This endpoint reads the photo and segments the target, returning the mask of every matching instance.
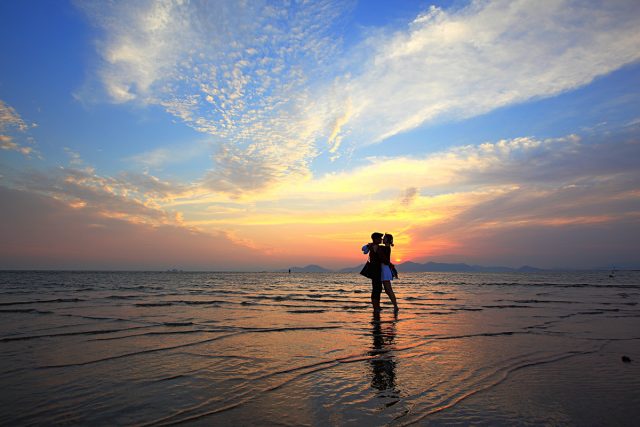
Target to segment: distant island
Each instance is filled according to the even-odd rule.
[[[439,263],[435,262],[417,263],[409,261],[395,265],[400,272],[533,272],[552,271],[526,265],[517,268],[513,268],[500,266],[490,266],[470,265],[463,263]],[[327,269],[321,266],[312,264],[302,267],[295,266],[288,269],[282,269],[277,272],[286,272],[290,270],[293,274],[301,272],[308,273],[325,273],[334,272],[347,273],[358,272],[361,270],[364,263],[355,266],[336,270]]]

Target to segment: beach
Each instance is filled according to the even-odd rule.
[[[640,416],[640,272],[621,271],[610,277],[606,271],[523,273],[404,273],[393,285],[401,307],[397,316],[383,293],[383,311],[375,316],[369,304],[370,282],[354,273],[72,272],[0,272],[0,327],[1,395],[0,424],[13,425],[389,425],[633,425]]]

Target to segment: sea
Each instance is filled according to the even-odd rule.
[[[568,425],[582,426],[637,425],[640,419],[640,271],[615,271],[515,273],[404,273],[392,284],[401,308],[397,314],[383,293],[383,311],[375,314],[370,305],[370,281],[354,273],[95,272],[0,271],[0,425],[27,425],[156,426],[180,424],[202,426],[288,426],[477,425],[481,426]]]

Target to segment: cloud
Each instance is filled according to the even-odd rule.
[[[0,100],[0,149],[19,152],[24,155],[27,156],[34,152],[33,146],[21,144],[15,141],[15,134],[23,134],[27,132],[30,127],[35,127],[35,124],[28,125],[20,116],[13,107]],[[33,144],[33,140],[27,137],[27,141],[31,144]],[[9,133],[13,133],[14,135],[10,135]]]
[[[139,165],[146,170],[153,169],[157,170],[161,169],[167,165],[184,163],[207,154],[210,144],[204,141],[199,141],[195,143],[156,148],[152,150],[137,154],[129,157],[123,160]]]
[[[585,215],[578,217],[559,218],[552,216],[531,221],[522,220],[516,221],[507,215],[495,217],[489,225],[483,225],[477,222],[470,225],[460,221],[453,221],[440,227],[419,227],[409,231],[411,242],[418,242],[414,255],[416,260],[425,260],[507,265],[515,267],[527,264],[547,268],[596,268],[616,266],[620,268],[638,268],[640,261],[637,255],[640,249],[640,218],[630,213],[623,215],[615,214],[611,216],[594,217]],[[432,242],[446,242],[440,247],[431,248]],[[611,199],[602,199],[601,204],[607,205]],[[538,198],[538,202],[548,202],[543,198]],[[533,207],[533,201],[528,206]]]
[[[384,217],[404,222],[442,222],[442,218],[457,217],[467,210],[480,221],[485,218],[470,209],[486,202],[484,210],[497,218],[501,217],[499,212],[489,210],[494,206],[506,215],[510,210],[498,198],[508,195],[523,194],[518,200],[525,200],[528,193],[535,205],[517,208],[533,217],[538,214],[543,203],[535,196],[565,189],[558,199],[545,196],[554,209],[561,213],[562,198],[566,196],[566,203],[575,203],[576,211],[564,212],[565,216],[586,216],[578,210],[587,203],[585,197],[591,194],[592,200],[608,200],[612,197],[632,198],[640,183],[640,179],[634,159],[640,157],[640,145],[633,137],[638,131],[632,129],[616,134],[604,134],[582,137],[575,135],[541,140],[529,137],[452,148],[421,157],[392,157],[371,159],[368,165],[340,173],[332,173],[279,187],[250,199],[250,204],[245,200],[227,200],[224,206],[219,205],[220,200],[202,198],[200,202],[223,210],[232,209],[233,215],[209,217],[198,224],[232,224],[237,227],[246,224],[309,224],[328,223],[343,224]],[[590,210],[598,204],[590,202]],[[602,215],[593,211],[593,216]]]
[[[531,137],[522,137],[472,145],[454,147],[424,156],[404,156],[369,158],[366,165],[339,173],[330,173],[308,181],[299,192],[293,184],[282,191],[292,197],[304,197],[305,193],[318,200],[338,200],[358,196],[374,197],[377,193],[385,197],[397,194],[398,189],[420,188],[420,194],[437,194],[466,191],[490,186],[501,187],[510,187],[522,185],[564,185],[596,182],[607,177],[628,174],[634,178],[636,169],[635,160],[640,153],[640,146],[636,137],[638,130],[637,126],[618,132],[587,136],[569,135],[557,138],[539,139]]]
[[[8,105],[0,99],[0,131],[3,132],[10,128],[13,128],[21,132],[26,132],[29,127],[19,115],[14,108]]]
[[[84,163],[79,153],[75,151],[74,151],[67,147],[64,147],[64,151],[66,152],[69,157],[69,164],[74,167],[78,167],[83,165]]]
[[[115,240],[142,239],[161,245],[161,238],[177,244],[185,254],[206,250],[205,243],[220,239],[253,260],[254,249],[263,257],[272,256],[272,267],[280,267],[279,262],[320,262],[337,267],[361,261],[352,244],[375,229],[392,232],[396,238],[395,255],[405,260],[433,259],[516,265],[530,263],[545,267],[557,266],[586,267],[619,259],[631,264],[638,249],[640,225],[640,174],[635,161],[640,155],[636,125],[617,132],[544,139],[525,137],[452,148],[418,158],[397,157],[370,159],[370,164],[347,172],[331,174],[273,188],[247,200],[220,196],[201,186],[179,185],[148,174],[123,173],[113,177],[99,176],[93,169],[60,168],[47,174],[36,172],[10,173],[6,181],[16,190],[6,190],[40,202],[33,210],[51,211],[50,219],[32,219],[26,214],[16,214],[8,220],[21,224],[36,220],[55,228],[54,217],[70,232],[96,235],[101,230],[113,230],[99,235],[110,253],[116,247]],[[76,238],[54,259],[90,259],[78,255],[83,244],[98,244],[99,240],[78,243]],[[156,248],[148,255],[131,258],[152,264],[151,253],[166,261],[165,253],[177,253],[165,248]],[[38,240],[29,233],[29,247],[49,247],[53,240]],[[320,254],[308,252],[309,245],[333,248]],[[111,265],[130,265],[117,256],[110,257]],[[594,239],[588,246],[579,233],[605,243],[600,248]],[[188,244],[190,233],[195,233],[193,245]],[[138,241],[128,244],[142,250]],[[75,222],[83,225],[79,228],[68,224]]]
[[[98,48],[103,60],[102,66],[98,71],[107,93],[114,102],[126,102],[142,97],[152,96],[150,91],[153,84],[174,72],[174,68],[180,59],[180,50],[189,44],[189,17],[184,14],[183,2],[163,2],[141,1],[136,3],[126,2],[86,2],[78,4],[88,15],[96,25],[104,30],[104,38],[98,41]]]
[[[354,236],[358,230],[384,230],[393,232],[398,241],[396,251],[399,258],[422,261],[428,259],[467,261],[483,263],[505,263],[516,266],[527,263],[536,263],[541,266],[593,267],[598,255],[604,264],[617,258],[629,263],[640,250],[639,239],[630,239],[640,233],[640,174],[635,161],[640,155],[637,126],[605,132],[545,139],[524,137],[452,148],[420,157],[393,157],[370,159],[370,164],[348,171],[309,178],[305,181],[276,188],[251,199],[252,203],[228,201],[223,205],[210,200],[210,214],[197,217],[186,216],[187,223],[192,220],[200,227],[234,228],[238,237],[252,237],[259,233],[258,242],[267,236],[297,248],[308,238],[320,245],[331,245],[335,253],[357,262],[357,255],[347,249],[354,241],[335,241],[336,236]],[[529,248],[523,241],[510,249],[499,246],[537,233],[550,245],[557,243],[551,251],[541,243],[543,239],[533,239]],[[600,250],[595,239],[590,246],[580,246],[580,232],[605,242]]]
[[[640,208],[638,192],[622,191],[615,185],[601,185],[573,191],[569,189],[551,188],[544,190],[534,188],[522,188],[483,197],[452,214],[442,216],[438,221],[431,223],[414,222],[404,233],[404,238],[409,241],[404,257],[420,261],[468,262],[472,263],[509,265],[515,267],[527,264],[543,267],[592,268],[613,265],[640,266],[640,217],[637,213]]]
[[[184,193],[189,188],[161,180],[151,175],[131,173],[122,173],[116,177],[107,177],[97,174],[94,169],[87,167],[83,169],[61,167],[57,169],[43,172],[33,170],[10,173],[5,182],[13,188],[51,198],[70,207],[90,212],[94,215],[153,226],[170,225],[178,226],[182,224],[182,218],[179,212],[163,208],[162,204]]]
[[[603,3],[572,1],[539,2],[499,0],[495,1],[473,1],[466,7],[459,10],[445,11],[434,6],[413,20],[406,30],[379,33],[370,37],[363,45],[373,50],[361,73],[354,76],[345,86],[345,92],[354,109],[353,118],[348,125],[358,143],[376,142],[429,123],[446,120],[458,120],[485,113],[497,108],[572,90],[640,58],[640,12],[637,1],[619,1]]]
[[[414,187],[410,187],[405,190],[401,196],[400,204],[404,207],[407,207],[415,200],[418,195],[418,189]]]
[[[127,221],[118,218],[106,217],[91,209],[75,209],[64,202],[50,197],[0,186],[0,202],[4,208],[0,212],[0,232],[3,237],[0,243],[0,268],[23,269],[37,268],[90,269],[159,269],[176,268],[210,270],[250,270],[266,265],[264,254],[236,243],[221,232],[205,233],[170,224],[155,226]],[[247,259],[253,260],[250,266],[245,263]]]
[[[640,15],[636,1],[594,3],[566,0],[549,3],[499,0],[470,2],[465,8],[446,10],[430,7],[404,27],[374,29],[362,42],[343,48],[339,23],[346,21],[351,6],[344,2],[318,1],[289,5],[265,2],[91,2],[81,5],[102,32],[97,46],[102,59],[97,73],[111,101],[159,105],[191,128],[214,136],[216,148],[211,169],[206,172],[201,182],[210,190],[239,197],[258,194],[276,186],[310,179],[313,159],[325,152],[332,160],[356,146],[382,141],[392,136],[431,123],[468,118],[499,108],[572,90],[640,58]],[[160,165],[168,155],[160,149],[149,154],[149,161]]]
[[[309,84],[330,65],[329,59],[336,50],[336,41],[330,28],[345,6],[345,2],[318,1],[287,6],[268,2],[206,2],[202,1],[163,3],[142,1],[117,3],[94,2],[81,6],[104,32],[98,45],[102,60],[98,75],[113,102],[135,102],[160,105],[193,129],[216,136],[221,146],[204,181],[214,191],[238,193],[256,191],[282,179],[308,174],[308,161],[316,155],[314,145],[325,121],[318,119],[319,111],[312,108]],[[165,154],[159,151],[152,153],[160,162]],[[247,180],[247,170],[254,176]]]
[[[432,186],[417,179],[416,184],[420,185],[421,195],[415,198],[402,215],[391,209],[381,211],[381,216],[388,215],[397,218],[396,225],[405,224],[404,237],[410,242],[404,258],[491,263],[504,263],[514,266],[530,263],[545,267],[565,267],[586,268],[625,263],[630,266],[639,265],[640,241],[640,175],[634,161],[640,154],[640,143],[628,133],[614,135],[600,134],[583,140],[575,136],[542,141],[519,139],[450,150],[448,155],[435,155],[455,166],[455,171],[443,166],[449,182],[456,182],[454,189],[443,192],[448,186]],[[435,220],[428,221],[421,219],[429,216]]]
[[[15,151],[19,152],[25,155],[29,155],[34,150],[30,147],[20,145],[15,142],[11,136],[5,135],[0,135],[0,148],[4,150]]]

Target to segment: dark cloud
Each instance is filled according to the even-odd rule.
[[[624,187],[628,183],[623,180],[614,180],[599,184],[556,188],[543,188],[532,186],[515,190],[491,199],[470,208],[457,216],[456,221],[462,224],[483,224],[488,222],[499,221],[505,223],[520,221],[537,222],[543,223],[556,219],[564,219],[569,220],[584,217],[595,217],[620,218],[640,211],[640,199]]]
[[[613,221],[587,224],[571,224],[554,226],[522,225],[493,230],[477,231],[473,233],[459,236],[458,243],[464,248],[466,261],[487,264],[504,264],[513,266],[532,265],[548,268],[598,268],[616,266],[620,268],[640,268],[640,218],[624,218]]]
[[[405,190],[401,195],[401,199],[400,204],[405,207],[409,206],[416,198],[418,195],[418,189],[414,187],[412,187],[405,189]]]
[[[440,260],[474,262],[486,264],[503,264],[515,266],[530,264],[545,267],[591,268],[611,265],[640,267],[640,202],[638,181],[622,174],[591,185],[562,187],[556,188],[531,186],[514,190],[496,197],[487,197],[486,201],[472,206],[457,215],[431,227],[418,228],[411,231],[413,240],[424,242],[446,240],[454,243],[455,253],[445,254]]]
[[[558,183],[568,184],[575,183],[579,184],[593,182],[603,177],[627,174],[634,177],[636,185],[639,181],[640,173],[636,160],[640,158],[640,128],[635,128],[635,132],[612,135],[600,135],[582,140],[554,140],[546,141],[535,147],[514,150],[491,167],[481,170],[471,170],[464,174],[465,183],[500,184],[525,184],[536,183],[542,185]]]
[[[415,242],[448,242],[453,250],[439,259],[510,265],[535,264],[545,267],[565,267],[588,268],[614,264],[640,267],[640,169],[637,162],[640,157],[640,129],[636,124],[613,133],[592,134],[584,138],[572,137],[539,142],[529,139],[486,145],[484,153],[481,147],[465,147],[459,150],[459,155],[473,157],[483,152],[478,168],[461,172],[456,181],[471,188],[480,200],[435,225],[413,229],[411,233]]]

